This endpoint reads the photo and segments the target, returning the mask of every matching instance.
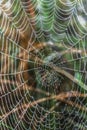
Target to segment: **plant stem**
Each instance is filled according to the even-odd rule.
[[[75,77],[66,71],[57,66],[55,66],[55,65],[51,63],[52,64],[48,64],[48,66],[57,72],[65,76],[72,81],[84,89],[87,90],[87,85],[86,85],[81,81],[75,78],[73,78]]]
[[[64,101],[66,98],[73,97],[87,97],[87,94],[82,94],[78,92],[74,91],[70,91],[72,92],[63,92],[57,95],[52,95],[52,96],[39,99],[28,104],[25,104],[16,108],[13,109],[9,112],[1,116],[0,117],[1,119],[4,118],[8,117],[10,114],[22,109],[23,108],[31,108],[33,106],[46,101],[54,99],[64,102],[66,101]],[[87,111],[87,109],[85,108],[82,110]],[[76,107],[78,108],[78,104]],[[71,102],[70,105],[72,105]],[[66,103],[67,103],[68,102],[66,102]],[[79,108],[80,110],[80,107]]]

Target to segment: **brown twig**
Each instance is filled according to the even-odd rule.
[[[16,85],[17,87],[11,91],[12,92],[8,91],[10,92],[6,94],[5,92],[6,95],[11,93],[15,93],[14,92],[19,90],[23,90],[30,91],[28,90],[32,91],[37,92],[41,94],[43,94],[47,96],[48,96],[52,95],[50,93],[45,91],[38,88],[35,88],[31,86],[27,86],[29,85],[23,83],[23,85],[21,84],[22,85],[17,86],[17,85],[15,82],[7,80],[4,81],[3,79],[1,82],[2,84],[2,82],[6,84],[7,83],[11,84]],[[1,98],[3,95],[3,91],[1,90],[0,89],[0,93],[2,93]]]
[[[55,65],[51,63],[52,64],[48,64],[49,68],[50,67],[57,72],[65,76],[72,81],[84,89],[87,90],[87,85],[86,85],[81,81],[75,78],[73,78],[75,77],[66,71],[57,66],[55,66]]]
[[[63,102],[67,104],[80,110],[83,111],[87,112],[87,107],[84,106],[84,107],[81,105],[72,101],[64,100],[62,100]]]
[[[53,95],[49,97],[39,99],[28,104],[25,104],[16,108],[13,109],[9,112],[4,115],[0,116],[1,119],[4,118],[8,117],[10,114],[15,112],[19,110],[21,110],[21,108],[31,108],[33,106],[46,101],[55,99],[60,101],[68,103],[69,105],[72,105],[72,102],[69,103],[70,102],[63,101],[67,98],[72,97],[87,97],[87,94],[82,94],[78,92],[72,91],[70,92],[63,92],[57,95]],[[87,109],[85,108],[81,109],[83,108],[79,106],[81,105],[76,105],[76,107],[82,110],[87,111]],[[75,105],[74,102],[73,105]]]

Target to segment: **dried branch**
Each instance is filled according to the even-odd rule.
[[[84,111],[87,111],[87,108],[83,108],[83,110],[82,107],[78,104],[79,105],[74,104],[73,102],[69,102],[65,100],[66,98],[75,97],[87,97],[87,94],[82,94],[78,92],[74,91],[70,91],[72,92],[63,92],[57,95],[53,95],[49,97],[39,99],[28,104],[24,104],[18,107],[13,109],[9,112],[1,116],[0,117],[2,120],[8,117],[10,114],[22,109],[23,107],[24,109],[33,107],[33,106],[46,101],[55,99],[66,103],[70,105],[71,105],[75,106],[76,105],[77,109],[78,108]]]
[[[17,86],[17,84],[15,82],[7,80],[3,81],[5,80],[1,80],[1,84],[2,82],[6,84],[7,83],[12,84],[18,87],[16,87],[16,88],[11,91],[10,93],[10,90],[8,94],[13,93],[16,91],[21,90],[19,91],[23,90],[30,91],[28,90],[32,91],[37,92],[41,94],[43,94],[47,96],[48,96],[52,95],[50,93],[45,91],[38,88],[35,88],[31,86],[29,86],[26,84],[24,84],[24,83],[18,86]],[[4,95],[2,90],[0,88],[0,93],[2,93],[1,97]],[[5,94],[7,95],[6,92]]]
[[[57,72],[65,76],[72,81],[84,89],[87,90],[87,85],[86,85],[81,81],[75,78],[73,78],[75,77],[66,71],[57,66],[55,66],[55,65],[51,63],[52,64],[48,64],[49,68],[50,67]]]

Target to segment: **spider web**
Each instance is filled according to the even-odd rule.
[[[86,54],[87,44],[87,17],[86,0],[83,1],[81,0],[26,0],[0,0],[0,129],[3,130],[66,130],[86,130],[87,124],[87,110],[86,106],[87,96],[87,58]],[[64,71],[60,74],[58,68]]]

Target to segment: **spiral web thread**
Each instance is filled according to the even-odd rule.
[[[0,129],[3,130],[63,130],[87,130],[87,116],[86,100],[87,96],[86,92],[87,88],[87,64],[86,55],[87,43],[86,45],[87,37],[87,27],[86,18],[87,14],[86,5],[86,0],[82,1],[83,0],[0,0]],[[40,64],[37,60],[38,55],[36,52],[38,52],[41,57],[44,57],[43,51],[38,51],[36,43],[36,40],[39,45],[46,40],[46,44],[41,46],[48,44],[52,45],[52,43],[59,43],[58,46],[64,46],[65,49],[61,56],[65,56],[69,55],[70,58],[66,61],[56,61],[58,66],[59,66],[66,71],[74,72],[74,77],[78,80],[82,80],[77,85],[73,82],[70,92],[66,92],[58,95],[59,97],[57,95],[49,96],[42,99],[38,99],[33,96],[32,88],[27,85],[30,79],[24,79],[24,74],[33,70],[37,71],[39,68],[39,64]],[[47,108],[49,107],[49,99],[56,99],[60,101],[55,105],[50,107],[49,109],[45,109],[43,102],[47,102]],[[30,64],[31,62],[38,65],[31,69],[29,68],[25,69],[26,64]],[[54,109],[60,104],[60,102],[64,102],[64,106],[60,111]],[[44,93],[43,91],[39,91],[39,88],[34,90],[38,95],[40,92]],[[67,67],[67,63],[72,64],[72,67]],[[72,100],[71,102],[71,97],[75,97],[74,103]],[[61,97],[67,97],[66,100],[63,98],[59,98]],[[34,54],[32,53],[32,49],[36,53]],[[30,60],[32,56],[35,60]],[[50,87],[46,95],[50,92]],[[74,92],[75,85],[76,86],[75,93]],[[53,76],[55,76],[56,73],[54,72]],[[44,69],[46,72],[47,70],[45,67]],[[54,86],[54,93],[56,91]],[[52,82],[50,79],[49,84]]]

